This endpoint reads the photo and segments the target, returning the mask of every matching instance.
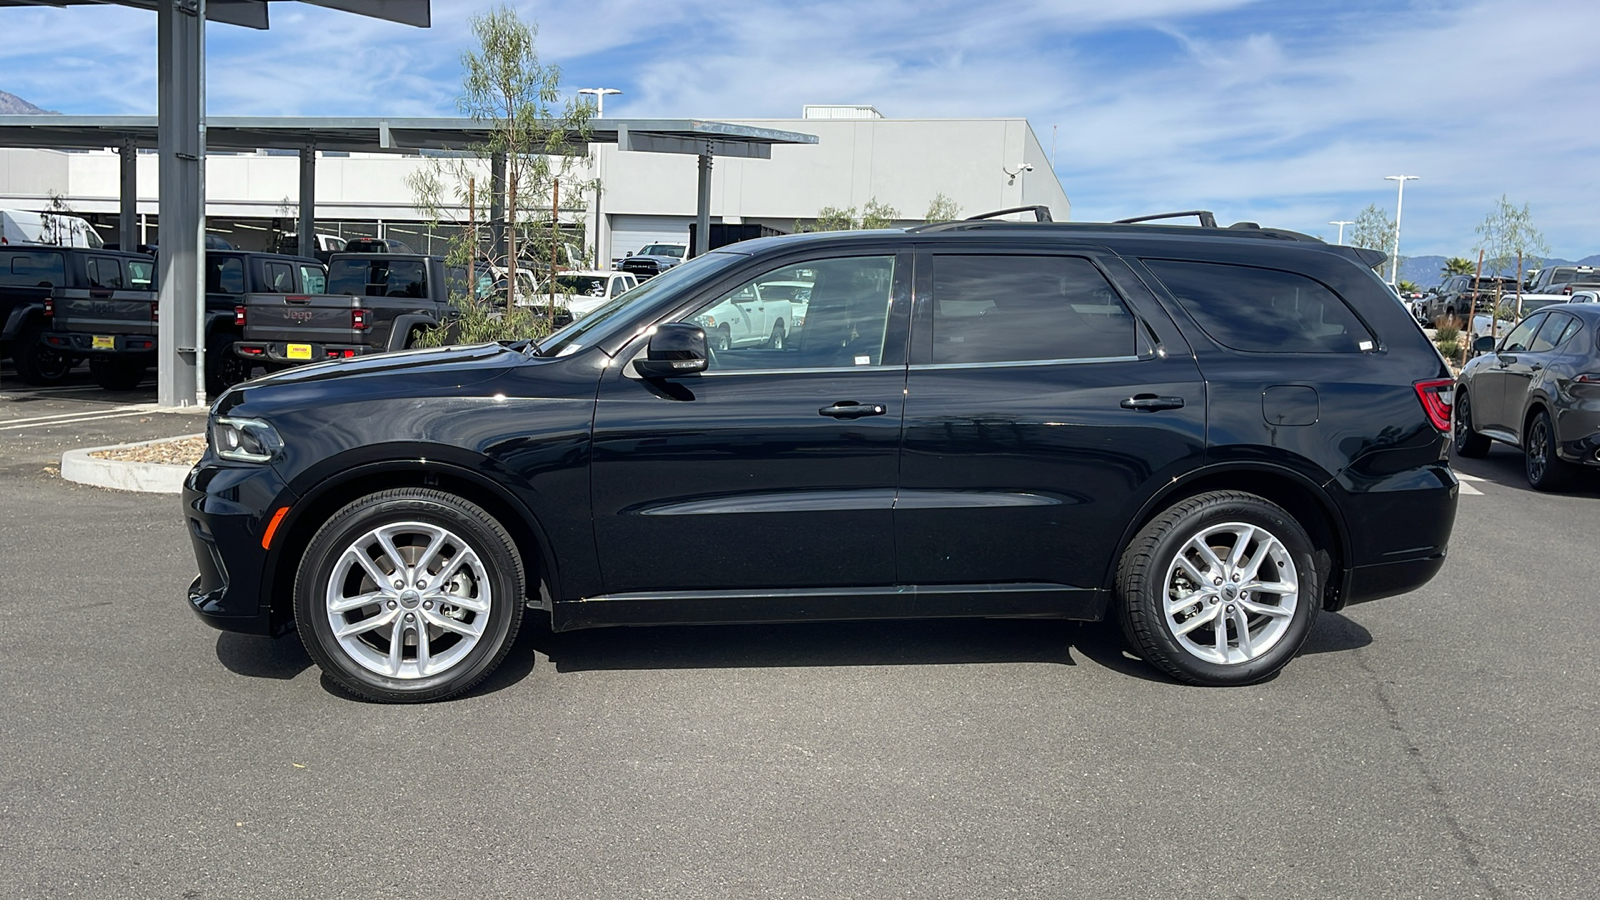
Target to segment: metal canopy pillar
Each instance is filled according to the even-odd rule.
[[[316,152],[313,147],[304,147],[299,150],[299,189],[298,212],[298,254],[303,257],[313,256],[315,248],[314,228],[315,224],[315,186]]]
[[[119,248],[125,251],[134,250],[139,242],[135,237],[137,227],[137,147],[132,137],[124,137],[118,151],[120,159],[118,241]]]
[[[492,157],[491,166],[489,222],[491,264],[500,265],[499,260],[505,257],[505,207],[506,185],[506,158],[503,153],[495,152]]]
[[[203,255],[205,229],[203,169],[205,149],[204,126],[204,30],[205,0],[160,0],[158,7],[158,142],[160,150],[159,204],[158,399],[162,406],[187,406],[204,402],[204,294]]]
[[[706,254],[709,242],[709,215],[711,188],[711,174],[713,162],[710,146],[698,155],[698,182],[695,243],[695,256]]]

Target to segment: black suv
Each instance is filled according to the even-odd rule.
[[[618,625],[960,616],[1119,619],[1142,658],[1179,680],[1218,686],[1268,678],[1298,651],[1319,611],[1406,592],[1428,582],[1444,562],[1459,490],[1447,461],[1451,382],[1445,362],[1371,269],[1383,256],[1273,229],[986,221],[874,232],[797,235],[736,243],[676,267],[536,344],[458,346],[319,363],[238,385],[213,406],[208,451],[187,479],[183,502],[200,570],[187,599],[203,620],[220,629],[279,635],[296,626],[310,654],[341,686],[365,698],[406,702],[453,696],[478,682],[506,656],[527,607],[547,613],[555,630]],[[696,317],[774,281],[808,284],[804,327],[780,344],[712,350]]]

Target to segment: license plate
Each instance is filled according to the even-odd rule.
[[[308,360],[312,358],[312,347],[308,344],[288,344],[286,351],[287,359]]]
[[[108,336],[94,335],[91,339],[91,345],[92,349],[96,349],[115,350],[115,340],[114,336]]]

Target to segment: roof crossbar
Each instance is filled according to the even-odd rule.
[[[1198,219],[1201,227],[1212,228],[1218,227],[1214,214],[1210,211],[1200,210],[1187,211],[1157,214],[1114,220],[1113,224],[1133,224],[1194,216]]]
[[[1028,205],[998,210],[969,217],[963,221],[976,221],[994,219],[1004,215],[1029,212],[1034,213],[1036,222],[1053,222],[1053,217],[1049,208],[1043,205]]]

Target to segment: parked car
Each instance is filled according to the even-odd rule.
[[[1517,293],[1518,280],[1507,276],[1492,276],[1454,275],[1448,277],[1432,291],[1426,302],[1424,323],[1431,324],[1439,319],[1464,317],[1473,311],[1489,311],[1498,293],[1503,296]]]
[[[694,321],[705,329],[711,349],[717,351],[754,346],[783,349],[791,333],[804,323],[807,300],[795,301],[797,293],[809,299],[810,283],[801,279],[810,271],[802,265],[773,273],[768,279],[753,282],[698,315]]]
[[[1573,292],[1569,302],[1574,303],[1593,303],[1600,302],[1600,290],[1590,289],[1580,289]]]
[[[50,345],[44,338],[55,326],[53,314],[80,306],[109,310],[131,302],[139,307],[145,323],[150,323],[154,299],[153,260],[147,255],[117,251],[43,245],[0,247],[0,354],[12,358],[20,380],[29,385],[46,385],[59,381],[87,354],[88,337],[81,349],[72,344]]]
[[[347,241],[334,235],[315,233],[313,239],[312,256],[325,264],[333,253],[345,250]],[[299,239],[297,234],[280,234],[276,246],[276,252],[291,256],[299,254]]]
[[[353,357],[408,348],[427,330],[448,324],[459,314],[454,299],[467,296],[466,268],[446,265],[443,258],[406,253],[348,252],[332,255],[328,266],[326,288],[301,294],[267,294],[248,296],[235,311],[239,334],[232,348],[241,361],[279,368],[321,360]]]
[[[54,350],[89,359],[92,376],[102,388],[113,391],[132,390],[142,382],[149,368],[157,362],[158,301],[154,283],[155,260],[148,256],[128,255],[121,269],[103,260],[91,282],[98,282],[103,292],[64,298],[54,304],[52,323],[41,339]],[[247,305],[282,301],[283,297],[324,289],[327,269],[315,259],[236,250],[207,250],[205,260],[206,291],[204,328],[206,336],[205,388],[212,397],[249,376],[252,369],[231,350],[241,335],[238,310]]]
[[[553,280],[546,280],[526,299],[519,297],[518,304],[538,308],[548,304],[553,293],[556,306],[566,310],[573,320],[580,319],[637,285],[637,280],[633,274],[602,270],[586,270],[558,274]]]
[[[1593,266],[1573,265],[1571,266],[1551,266],[1539,270],[1529,279],[1524,293],[1569,295],[1581,287],[1600,288],[1600,271]]]
[[[479,682],[505,658],[529,607],[549,616],[555,631],[613,625],[965,616],[1117,619],[1145,662],[1184,682],[1227,686],[1266,679],[1296,654],[1319,612],[1402,593],[1426,583],[1445,562],[1459,487],[1447,464],[1452,381],[1443,360],[1371,270],[1384,256],[1277,229],[984,220],[886,231],[807,234],[748,241],[695,258],[537,343],[460,346],[318,364],[250,381],[221,397],[211,411],[209,449],[187,478],[182,502],[200,574],[187,592],[190,607],[213,627],[268,635],[295,631],[332,682],[371,700],[418,701],[454,696]],[[807,282],[807,321],[795,340],[714,350],[697,318],[763,283]]]
[[[0,246],[25,245],[43,245],[103,249],[104,241],[93,227],[85,219],[72,215],[14,209],[0,209]]]
[[[641,281],[648,280],[684,262],[688,246],[680,244],[654,243],[643,246],[637,253],[631,254],[617,263],[616,268],[631,273]]]
[[[1529,315],[1496,345],[1488,336],[1480,338],[1476,349],[1483,354],[1470,361],[1459,375],[1455,401],[1453,446],[1456,455],[1471,458],[1486,456],[1492,439],[1524,450],[1526,478],[1535,489],[1548,491],[1565,488],[1582,468],[1600,467],[1600,304],[1556,304]]]

